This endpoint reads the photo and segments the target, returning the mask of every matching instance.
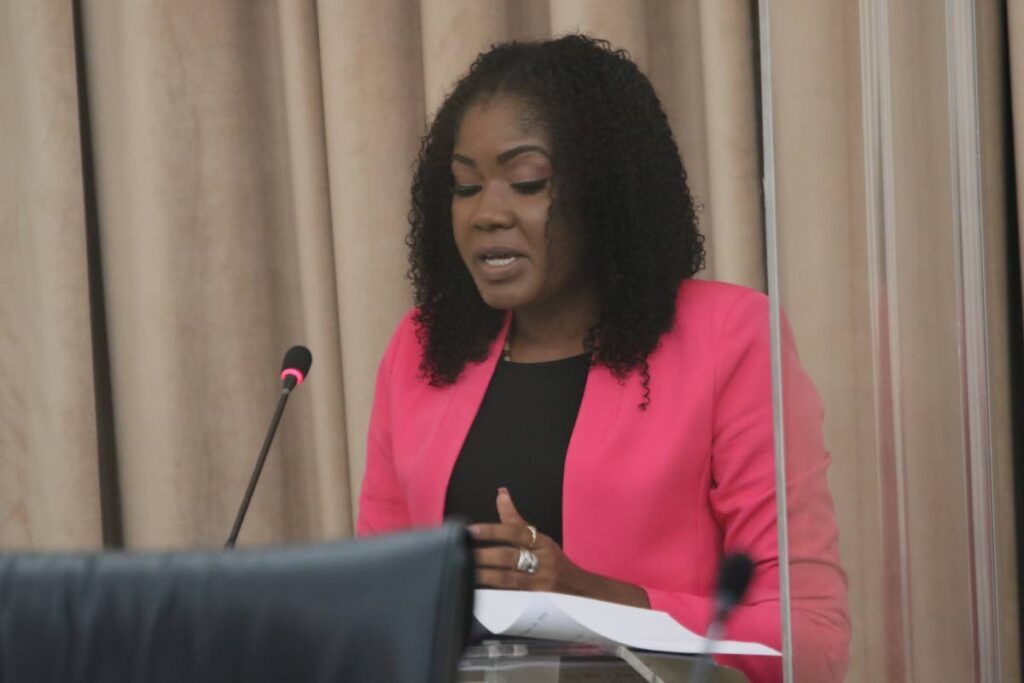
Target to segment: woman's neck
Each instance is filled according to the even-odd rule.
[[[515,310],[510,335],[510,356],[517,362],[541,362],[570,357],[584,352],[584,339],[597,319],[597,301],[590,287],[581,287],[570,297],[566,297],[559,301],[542,302]]]

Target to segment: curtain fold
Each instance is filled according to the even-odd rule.
[[[294,221],[278,14],[272,5],[239,1],[192,5],[187,13],[174,4],[90,3],[83,5],[83,24],[106,306],[125,543],[133,547],[215,545],[226,536],[276,398],[276,374],[282,350],[305,337]],[[271,457],[242,537],[253,542],[321,534],[309,392],[297,392]]]
[[[353,521],[347,498],[337,492],[350,490],[351,483],[346,462],[348,434],[357,429],[346,422],[340,349],[340,324],[332,226],[317,10],[315,0],[278,4],[278,20],[280,26],[285,115],[287,128],[291,205],[290,225],[294,225],[303,330],[301,338],[294,340],[316,350],[314,380],[308,384],[313,450],[318,507],[316,511],[325,537],[337,537],[350,533]]]
[[[765,291],[765,259],[762,210],[760,143],[760,113],[757,109],[758,64],[755,60],[754,31],[756,25],[752,3],[736,0],[726,1],[702,0],[699,4],[701,58],[705,108],[704,117],[708,159],[707,206],[712,208],[704,221],[713,243],[708,246],[713,277]],[[680,5],[675,12],[686,11]]]
[[[991,131],[987,137],[985,151],[994,161],[985,166],[990,174],[1005,174],[1012,164],[1003,155],[1012,156],[1013,183],[999,183],[997,192],[1006,194],[988,202],[989,210],[1004,211],[1003,198],[1008,206],[1016,209],[1015,214],[1005,211],[1005,223],[1012,238],[997,242],[990,252],[992,260],[1004,264],[994,270],[997,277],[1005,267],[1005,285],[1009,291],[1024,292],[1024,209],[1024,72],[1024,0],[1007,0],[1004,6],[988,12],[999,26],[1000,67],[1000,82],[997,86],[990,75],[985,81],[989,92],[997,87],[1002,95],[997,104],[989,106],[989,116],[999,120],[1008,114],[1011,121],[1000,120],[999,134]],[[1010,397],[1009,406],[1000,411],[999,417],[1010,426],[1010,434],[999,436],[997,447],[1013,455],[1009,462],[999,462],[998,471],[1000,503],[1004,507],[1016,507],[1016,532],[1012,534],[1004,524],[998,541],[1005,550],[1001,560],[1001,571],[1017,574],[1016,592],[1004,591],[1007,608],[1002,617],[1002,632],[1009,651],[1005,656],[1013,662],[1019,676],[1021,669],[1021,653],[1024,648],[1024,629],[1020,628],[1024,611],[1024,582],[1020,578],[1024,572],[1024,449],[1024,430],[1020,417],[1020,406],[1024,398],[1024,319],[1021,302],[1024,296],[1010,296],[1011,303],[1015,298],[1005,336],[994,340],[994,354],[1007,349],[1010,357],[995,369],[1006,373],[1002,378],[1001,389]],[[1008,128],[1013,141],[1012,149],[1006,143],[1005,136]],[[999,247],[1010,247],[1015,241],[1018,249],[1006,249],[1000,254]],[[987,122],[984,130],[993,131],[996,127]],[[1011,547],[1017,548],[1015,555],[1007,551]],[[1017,634],[1015,649],[1014,639],[1010,634]],[[1009,93],[1004,92],[1009,81]]]
[[[102,542],[97,423],[90,310],[89,271],[75,57],[73,14],[66,2],[0,4],[0,134],[0,354],[0,518],[0,545],[39,547],[94,547]]]
[[[1013,154],[1015,173],[1015,191],[1017,197],[1024,197],[1024,0],[1006,0],[1007,37],[1009,62],[1011,108],[1012,112]],[[1024,233],[1024,212],[1018,210],[1016,217],[1018,234]],[[1024,263],[1024,240],[1018,240],[1019,258]],[[1024,289],[1024,282],[1016,283]]]
[[[405,279],[406,249],[404,242],[411,170],[424,124],[423,83],[420,22],[416,4],[397,0],[384,0],[372,3],[319,2],[318,7],[332,227],[341,336],[340,354],[344,375],[350,489],[333,493],[346,499],[353,512],[364,467],[365,441],[377,366],[388,339],[411,300]]]
[[[1008,176],[1012,155],[1006,139],[1011,123],[1008,119],[1010,100],[1006,85],[1010,80],[1007,56],[1008,26],[1005,5],[992,0],[976,3],[976,23],[978,50],[978,86],[982,207],[984,225],[986,293],[989,310],[987,336],[989,356],[988,378],[990,383],[993,469],[993,493],[996,590],[999,602],[997,626],[1001,647],[998,669],[1005,680],[1021,680],[1020,641],[1020,592],[1016,546],[1019,518],[1015,513],[1014,423],[1016,418],[1014,391],[1013,357],[1022,358],[1019,283],[1012,279],[1011,259],[1016,260],[1019,273],[1019,255],[1007,250],[1015,231],[1011,182]],[[1014,40],[1024,40],[1024,32],[1018,30],[1013,36]]]

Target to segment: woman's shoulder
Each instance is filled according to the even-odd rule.
[[[417,339],[417,331],[418,325],[417,320],[420,310],[416,307],[412,307],[405,312],[400,319],[393,332],[392,339]]]
[[[405,374],[405,368],[418,368],[422,357],[422,348],[418,332],[419,326],[417,322],[418,309],[414,307],[405,312],[398,322],[391,335],[381,359],[380,369],[390,377],[398,367],[400,374]]]
[[[676,328],[681,330],[698,328],[720,330],[724,327],[764,326],[764,332],[768,333],[768,298],[760,291],[747,287],[719,281],[688,279],[680,287],[676,304]]]

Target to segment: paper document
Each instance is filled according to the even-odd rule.
[[[568,641],[606,644],[612,642],[639,649],[677,653],[699,653],[704,651],[706,639],[688,630],[664,612],[626,606],[587,598],[547,592],[532,592],[479,589],[475,592],[474,616],[492,634]],[[717,654],[732,654],[780,656],[779,652],[761,644],[725,640],[716,642],[710,651]]]

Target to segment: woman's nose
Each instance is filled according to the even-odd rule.
[[[485,186],[480,192],[473,216],[473,225],[477,228],[483,230],[493,230],[511,227],[514,221],[512,212],[499,188],[493,186],[489,187]]]

